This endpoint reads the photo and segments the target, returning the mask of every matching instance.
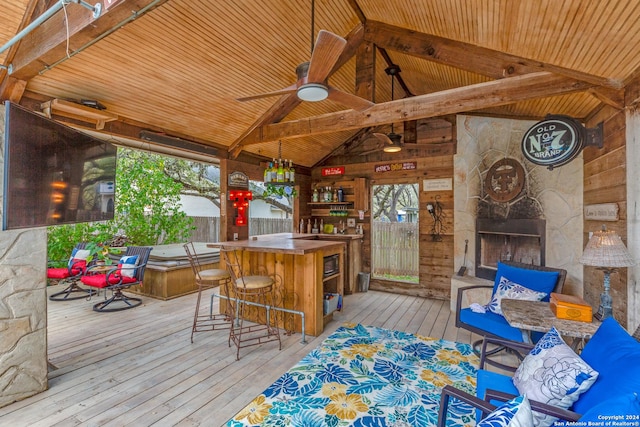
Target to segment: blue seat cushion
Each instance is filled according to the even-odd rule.
[[[605,399],[640,391],[640,342],[637,341],[611,316],[604,321],[593,336],[587,343],[579,356],[600,374],[594,384],[574,403],[573,410],[581,414],[585,413]]]
[[[488,311],[485,313],[477,313],[468,308],[460,310],[459,317],[462,322],[491,333],[496,336],[518,342],[523,342],[522,332],[517,328],[510,326],[503,316]]]
[[[520,394],[514,384],[511,377],[506,375],[480,369],[477,371],[476,392],[477,397],[484,400],[487,389],[490,389],[512,394],[516,396]],[[493,400],[490,403],[496,406],[501,406],[505,402]],[[481,420],[481,412],[478,410],[476,414],[476,419]]]
[[[515,267],[498,262],[497,265],[497,271],[493,289],[492,296],[494,295],[502,277],[506,277],[510,281],[518,284],[534,291],[543,292],[547,294],[541,301],[549,301],[550,294],[554,289],[560,273],[556,272],[540,271]]]
[[[606,399],[583,414],[579,420],[582,422],[593,422],[593,424],[583,424],[586,425],[602,425],[596,423],[601,423],[603,419],[620,420],[613,417],[625,417],[621,420],[633,423],[639,420],[635,417],[640,416],[640,397],[635,393],[625,393],[609,399]]]

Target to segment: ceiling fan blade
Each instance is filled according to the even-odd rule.
[[[351,108],[357,111],[363,111],[376,104],[372,102],[356,95],[351,94],[340,90],[334,87],[329,86],[329,93],[328,98],[335,102],[336,102]]]
[[[235,100],[242,102],[254,100],[268,97],[284,95],[289,94],[295,92],[297,89],[296,83],[286,88],[271,92],[239,98]]]
[[[387,145],[393,145],[393,143],[392,141],[387,134],[381,133],[374,133],[372,134]]]
[[[307,82],[312,83],[322,83],[327,79],[328,75],[338,60],[344,49],[347,43],[345,39],[339,36],[325,30],[320,30],[318,35],[312,55],[310,60],[309,69],[307,77]]]

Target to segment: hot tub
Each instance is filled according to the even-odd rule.
[[[170,299],[198,291],[193,272],[182,243],[156,246],[152,249],[146,269],[142,286],[133,286],[128,290],[131,292],[163,300]],[[201,264],[202,268],[219,268],[219,248],[208,248],[204,242],[194,242],[194,246]]]

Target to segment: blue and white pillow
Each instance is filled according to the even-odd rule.
[[[563,340],[556,329],[552,327],[550,331],[544,335],[536,345],[524,359],[514,374],[513,382],[520,394],[525,394],[530,399],[566,409],[572,406],[582,393],[589,389],[598,377],[598,373],[579,357]],[[534,427],[547,427],[552,425],[557,418],[534,411]]]
[[[89,256],[91,252],[89,250],[83,249],[74,248],[68,262],[68,267],[70,268],[75,262],[80,261],[86,261]]]
[[[505,403],[479,422],[475,427],[530,427],[533,423],[532,412],[529,401],[525,396],[521,395]]]
[[[118,263],[118,269],[121,276],[131,278],[135,276],[137,263],[138,263],[138,255],[131,256],[122,256]]]
[[[509,280],[506,277],[502,276],[497,287],[492,299],[486,307],[490,311],[496,314],[503,315],[501,308],[501,301],[503,298],[533,301],[541,301],[547,294],[544,292],[538,292],[525,287]]]

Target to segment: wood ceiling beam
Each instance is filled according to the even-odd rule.
[[[477,109],[495,107],[528,100],[589,90],[593,85],[586,82],[568,78],[547,72],[539,72],[482,83],[378,104],[362,112],[349,110],[275,124],[268,125],[255,129],[245,139],[245,145],[289,139],[362,128],[402,121],[441,116],[472,111]]]
[[[400,52],[496,79],[526,74],[534,72],[546,71],[570,78],[587,82],[593,85],[619,89],[623,88],[623,82],[594,75],[493,50],[428,34],[421,33],[375,21],[367,20],[365,27],[365,40],[370,41],[383,48]]]
[[[280,122],[283,119],[295,108],[302,102],[295,93],[283,96],[262,115],[229,146],[228,151],[232,159],[236,158],[246,144],[248,137],[253,134],[256,130],[268,124]],[[347,43],[340,57],[333,68],[328,75],[329,77],[345,64],[350,58],[354,56],[358,48],[363,41],[364,29],[363,25],[357,25],[346,37]]]
[[[614,89],[603,87],[595,87],[589,90],[592,95],[603,103],[617,109],[623,109],[625,105],[625,93],[624,89]]]
[[[122,0],[94,19],[91,11],[77,4],[70,4],[66,6],[67,23],[63,9],[58,12],[27,35],[21,40],[11,63],[13,68],[11,77],[27,81],[38,74],[52,64],[67,56],[67,25],[69,32],[69,49],[71,53],[83,47],[96,39],[104,37],[112,32],[127,19],[139,17],[140,10],[154,3],[151,9],[159,6],[168,0],[141,0]]]

